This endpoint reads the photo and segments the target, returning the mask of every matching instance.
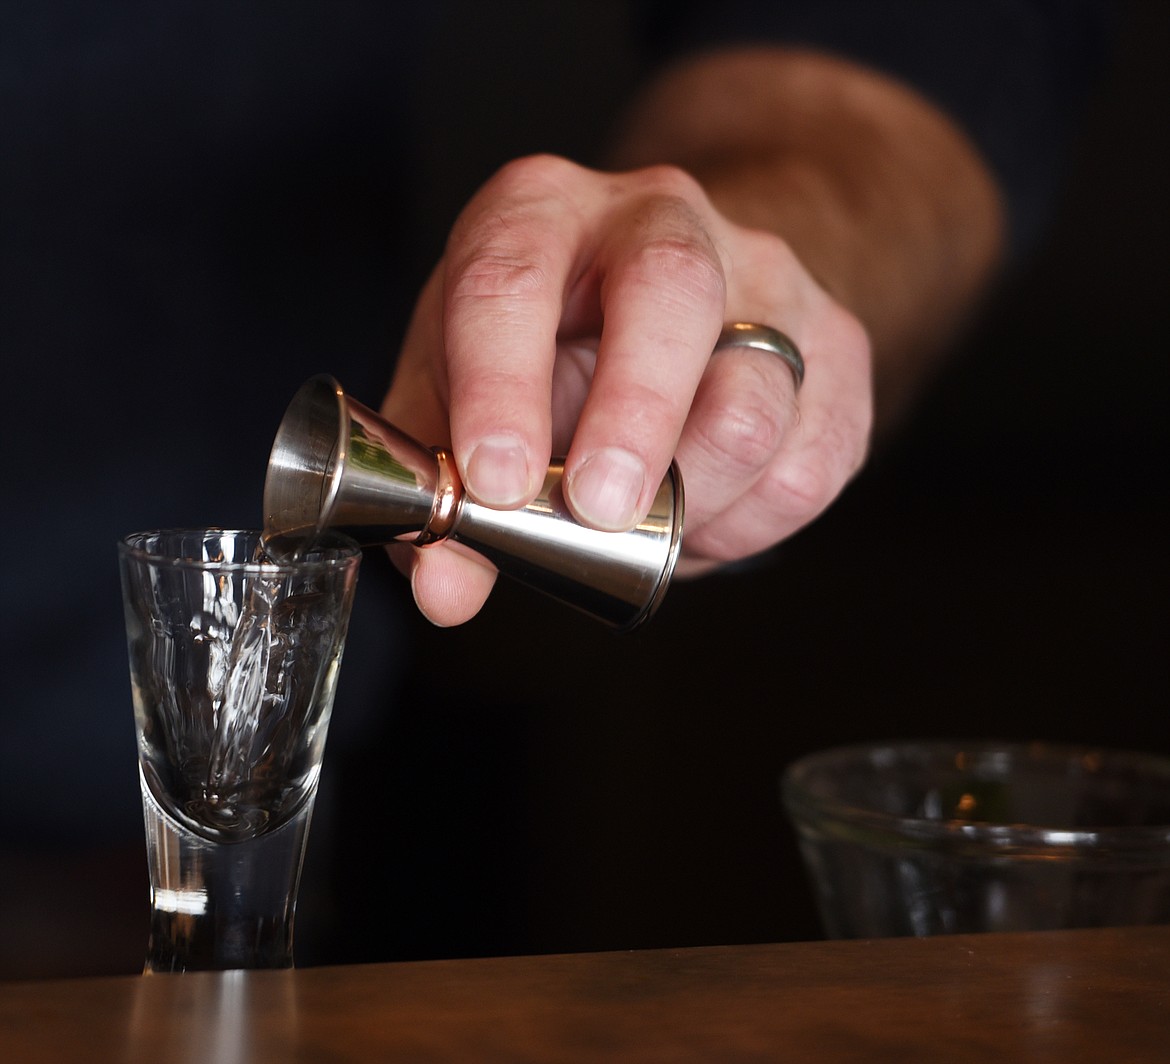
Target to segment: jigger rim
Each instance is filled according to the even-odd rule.
[[[346,435],[350,417],[348,396],[339,381],[328,373],[313,375],[299,387],[289,404],[275,434],[268,461],[263,500],[265,536],[310,533],[314,539],[331,526],[331,519],[341,487],[347,460]],[[318,474],[321,487],[320,500],[312,524],[295,525],[276,519],[287,512],[284,498],[278,499],[275,492],[287,490],[287,477],[274,477],[274,471],[283,467],[286,455],[302,455],[300,440],[303,429],[304,411],[312,407],[332,410],[335,423],[331,437],[331,451]],[[333,401],[331,408],[320,402],[325,391],[331,393]]]
[[[673,494],[673,515],[670,538],[665,561],[659,573],[656,585],[642,609],[625,624],[617,627],[615,632],[622,634],[635,630],[653,617],[663,601],[670,586],[681,551],[685,503],[684,486],[680,467],[676,459],[671,461],[668,472],[672,482]]]

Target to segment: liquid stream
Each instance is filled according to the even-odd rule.
[[[334,615],[313,587],[290,589],[286,573],[258,569],[204,576],[203,609],[186,632],[167,635],[163,653],[192,653],[202,662],[192,672],[205,675],[204,690],[184,690],[177,684],[146,699],[145,713],[153,718],[154,749],[145,751],[144,775],[155,799],[186,827],[215,842],[239,842],[275,829],[295,814],[315,788],[324,736],[321,720],[331,704],[340,646],[329,652]],[[175,639],[189,639],[193,645],[175,650]],[[253,561],[270,560],[259,547]]]

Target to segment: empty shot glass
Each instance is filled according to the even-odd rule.
[[[293,922],[299,878],[360,559],[360,548],[346,537],[332,533],[298,550],[280,550],[278,563],[265,552],[259,532],[193,529],[143,532],[126,537],[119,547],[150,880],[151,927],[145,967],[147,972],[207,969],[286,968],[292,965]]]
[[[1054,744],[938,741],[863,744],[813,753],[788,766],[782,781],[783,800],[798,837],[826,934],[838,938],[1045,930],[1170,922],[1170,758],[1151,754]]]

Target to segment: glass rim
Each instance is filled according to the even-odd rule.
[[[795,821],[813,819],[851,825],[884,836],[915,839],[923,843],[960,840],[1012,851],[1031,850],[1051,851],[1075,847],[1079,850],[1163,850],[1170,846],[1170,823],[1065,827],[1053,824],[898,815],[819,793],[809,785],[808,775],[834,761],[873,764],[873,755],[886,750],[891,764],[909,754],[931,757],[966,754],[983,757],[1000,754],[1010,758],[1054,765],[1096,759],[1100,763],[1088,770],[1124,765],[1147,770],[1170,783],[1170,757],[1133,750],[1085,744],[982,740],[891,740],[843,745],[811,752],[790,763],[781,773],[781,791],[784,804]]]
[[[148,539],[162,537],[254,537],[258,542],[264,534],[258,529],[223,528],[216,526],[175,526],[127,533],[118,542],[119,553],[125,558],[148,564],[172,568],[205,571],[251,573],[298,573],[346,568],[360,559],[363,549],[354,539],[336,530],[327,529],[314,537],[313,551],[317,557],[274,561],[202,559],[161,552],[144,546]],[[319,556],[322,550],[330,552],[328,556]]]

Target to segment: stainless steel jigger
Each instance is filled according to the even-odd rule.
[[[632,530],[618,533],[597,531],[579,524],[569,513],[561,492],[563,462],[552,462],[538,498],[518,510],[498,510],[479,505],[465,494],[452,457],[444,448],[427,448],[348,396],[334,378],[321,376],[310,379],[295,395],[278,430],[269,460],[263,500],[265,537],[313,535],[328,527],[340,529],[364,545],[406,540],[421,548],[446,540],[462,543],[490,560],[501,572],[624,631],[651,617],[667,590],[681,544],[683,493],[681,474],[674,463],[658,490],[648,516]]]

